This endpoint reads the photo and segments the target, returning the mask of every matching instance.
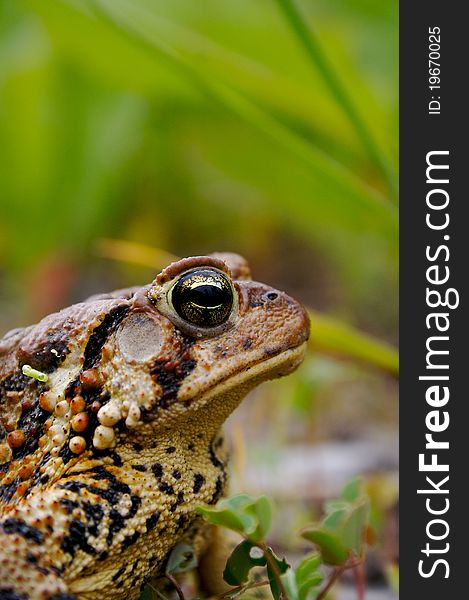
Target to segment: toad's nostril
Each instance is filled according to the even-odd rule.
[[[271,301],[272,301],[278,298],[278,293],[274,292],[270,292],[266,294],[266,298]]]

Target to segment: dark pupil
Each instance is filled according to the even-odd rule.
[[[180,278],[172,290],[172,302],[175,310],[181,317],[190,323],[205,327],[211,327],[219,325],[226,321],[230,314],[233,302],[232,289],[226,277],[219,272],[208,270],[202,270],[189,273]]]
[[[187,300],[202,307],[213,308],[227,303],[231,301],[230,295],[226,289],[213,285],[201,285],[192,288],[187,292]]]

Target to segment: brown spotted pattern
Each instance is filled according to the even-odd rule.
[[[216,556],[214,532],[200,521],[194,509],[200,504],[215,504],[227,488],[227,454],[220,427],[248,391],[263,381],[290,373],[301,362],[310,324],[301,305],[283,293],[250,280],[249,267],[241,257],[227,253],[206,257],[193,257],[171,264],[148,286],[97,296],[43,319],[38,325],[10,332],[0,342],[0,599],[19,600],[124,599],[138,598],[145,581],[160,574],[173,547],[183,539],[194,546],[207,570],[212,571],[210,556]],[[235,297],[232,312],[225,325],[212,332],[187,326],[171,310],[169,290],[183,273],[201,267],[218,269],[232,278]],[[23,373],[25,366],[40,372],[42,381]],[[208,592],[216,593],[218,584],[212,577]]]

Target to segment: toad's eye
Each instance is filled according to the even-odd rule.
[[[229,318],[233,305],[233,289],[228,277],[219,271],[207,268],[191,271],[180,277],[171,292],[171,301],[174,309],[180,317],[189,323],[201,327],[215,327],[224,323]]]

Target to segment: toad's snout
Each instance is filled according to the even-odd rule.
[[[240,317],[244,322],[242,327],[257,332],[259,343],[263,346],[265,354],[277,354],[285,350],[299,346],[309,339],[310,323],[307,312],[301,304],[287,294],[268,286],[254,282],[244,282],[239,286],[240,306]]]

